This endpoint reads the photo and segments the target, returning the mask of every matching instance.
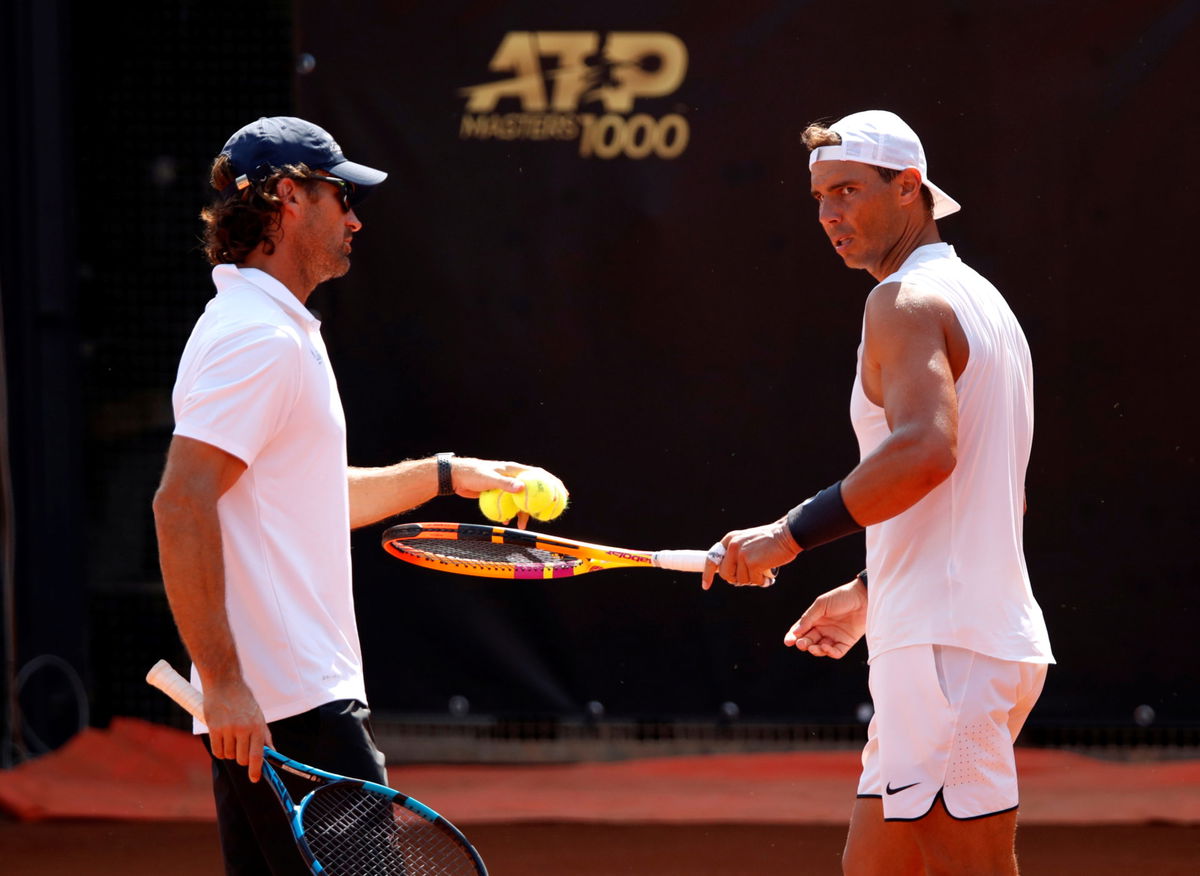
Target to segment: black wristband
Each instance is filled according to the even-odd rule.
[[[805,551],[837,539],[864,530],[850,514],[845,505],[841,495],[841,480],[790,511],[787,516],[788,529],[796,543]]]
[[[455,454],[451,452],[438,452],[436,456],[438,487],[438,496],[454,495],[454,491],[452,479],[452,464],[450,460]]]
[[[868,588],[868,570],[864,569],[858,573],[855,577],[863,584],[864,588]]]

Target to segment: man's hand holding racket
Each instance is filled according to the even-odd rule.
[[[865,635],[868,598],[866,588],[856,579],[818,597],[785,635],[784,644],[818,657],[826,656],[840,659]]]
[[[703,572],[702,587],[706,590],[710,588],[715,574],[719,573],[726,581],[735,586],[770,587],[774,582],[780,567],[792,561],[801,552],[787,528],[786,518],[766,525],[728,533],[711,551]],[[723,557],[718,548],[724,548]]]
[[[247,767],[250,781],[257,782],[261,775],[264,748],[273,746],[269,729],[257,702],[245,682],[239,679],[219,684],[209,683],[206,687],[204,702],[204,722],[208,729],[213,756],[222,759],[235,759],[238,763]]]
[[[266,785],[272,792],[309,874],[377,874],[381,876],[488,876],[485,864],[465,836],[443,816],[416,800],[380,784],[332,773],[291,759],[270,748],[259,748],[257,761]],[[203,695],[164,661],[159,661],[147,675],[147,680],[199,720],[208,720],[225,707],[212,708]],[[302,780],[303,795],[298,801],[280,775],[281,771]]]

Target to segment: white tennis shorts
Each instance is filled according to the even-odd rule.
[[[959,819],[977,818],[1012,810],[1019,804],[1013,743],[1042,690],[1047,671],[1046,664],[1005,661],[951,646],[919,645],[890,650],[871,661],[868,680],[875,711],[869,726],[857,796],[882,798],[885,821],[916,820],[928,814],[940,794],[949,815]]]

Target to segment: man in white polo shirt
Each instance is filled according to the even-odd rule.
[[[338,144],[321,128],[299,118],[261,118],[234,133],[214,162],[210,179],[218,197],[202,214],[216,294],[197,323],[182,355],[173,396],[176,426],[154,506],[163,579],[177,627],[193,661],[192,679],[205,693],[205,724],[196,724],[210,748],[223,854],[229,874],[308,873],[268,789],[259,780],[263,744],[331,772],[385,782],[384,762],[371,737],[351,584],[350,530],[418,506],[437,495],[475,497],[486,488],[520,492],[523,465],[443,455],[370,470],[348,466],[342,406],[317,319],[303,306],[317,284],[348,272],[353,237],[362,227],[355,206],[387,174],[346,160]]]
[[[1033,436],[1032,362],[1024,334],[1001,294],[942,242],[935,221],[961,208],[929,179],[924,151],[914,131],[892,112],[866,111],[804,131],[820,224],[846,266],[869,271],[878,283],[867,298],[850,412],[862,460],[850,474],[772,523],[724,536],[725,556],[707,566],[702,583],[708,588],[716,571],[733,585],[770,586],[779,566],[826,542],[866,528],[867,569],[849,583],[820,596],[786,635],[785,643],[816,656],[842,657],[865,633],[869,652],[869,683],[875,708],[842,866],[850,874],[1013,874],[1017,794],[1013,743],[1042,689],[1051,653],[1043,616],[1032,594],[1023,553],[1024,480]]]

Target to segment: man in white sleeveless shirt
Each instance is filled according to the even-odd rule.
[[[959,210],[959,205],[929,180],[925,155],[915,131],[890,111],[865,111],[807,129],[812,193],[819,205],[819,223],[847,267],[867,270],[878,283],[867,298],[850,411],[862,459],[851,473],[772,523],[726,534],[720,565],[710,562],[702,579],[707,589],[716,572],[735,586],[770,586],[778,567],[821,544],[866,528],[867,568],[849,583],[821,595],[788,632],[784,642],[816,656],[842,657],[865,633],[869,655],[869,681],[874,708],[842,866],[850,874],[1016,874],[1014,843],[1018,800],[1013,744],[1043,685],[1052,656],[1042,614],[1032,594],[1023,553],[1024,482],[1033,434],[1032,364],[1025,336],[1003,297],[989,282],[964,264],[940,238],[936,220]]]
[[[196,724],[210,751],[219,832],[227,874],[309,874],[260,772],[264,743],[314,767],[385,783],[384,761],[370,730],[351,579],[350,530],[418,506],[437,495],[476,497],[485,489],[522,490],[519,464],[460,457],[447,453],[379,468],[349,467],[341,401],[317,320],[304,306],[316,285],[349,271],[353,236],[362,229],[357,204],[387,173],[346,160],[340,147],[324,129],[298,118],[273,117],[250,122],[231,137],[213,163],[211,181],[217,197],[201,214],[216,293],[192,332],[183,354],[173,395],[176,425],[154,507],[163,580],[175,623],[193,661],[192,679],[205,693],[205,722]]]

